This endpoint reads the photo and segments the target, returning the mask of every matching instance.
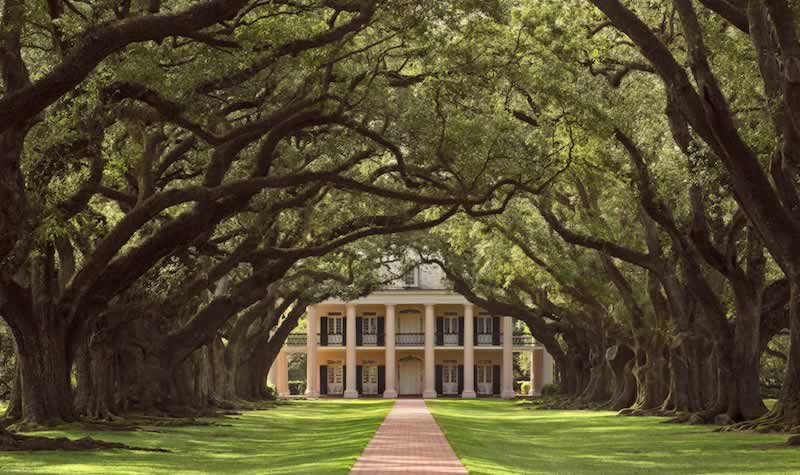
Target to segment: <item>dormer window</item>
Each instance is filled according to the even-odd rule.
[[[414,268],[403,275],[402,279],[402,283],[404,287],[418,287],[418,269]]]

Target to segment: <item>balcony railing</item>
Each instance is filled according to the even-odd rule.
[[[527,334],[525,335],[513,335],[512,341],[514,346],[531,346],[534,344],[534,340],[532,336]]]
[[[378,335],[376,334],[363,334],[362,337],[362,345],[367,346],[375,346],[377,345]]]
[[[399,346],[420,346],[424,344],[424,333],[397,333],[396,336],[396,344]]]
[[[286,344],[288,346],[306,346],[307,342],[307,335],[304,333],[292,333],[287,337]]]
[[[344,344],[343,335],[341,334],[328,334],[327,339],[327,345],[330,346],[341,346]]]
[[[399,346],[424,346],[424,333],[398,333],[396,336],[396,344]],[[286,345],[294,347],[307,345],[307,335],[304,333],[292,333],[287,338]],[[536,340],[530,335],[513,335],[513,346],[533,346]],[[362,346],[377,346],[378,338],[378,334],[362,334]],[[480,346],[491,346],[493,342],[493,334],[477,334],[477,344]],[[343,335],[339,334],[330,334],[328,337],[328,346],[343,346]],[[444,346],[458,346],[458,334],[444,334]],[[319,344],[319,335],[317,335],[317,341]]]

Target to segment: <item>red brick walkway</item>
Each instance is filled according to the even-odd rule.
[[[422,400],[401,400],[396,401],[394,406],[352,469],[351,474],[467,474],[466,470],[457,457]]]

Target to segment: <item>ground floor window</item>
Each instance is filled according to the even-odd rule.
[[[377,366],[373,365],[363,366],[362,372],[362,376],[363,394],[374,395],[378,393],[378,370]]]
[[[493,390],[493,367],[490,365],[476,365],[477,373],[477,392],[480,394],[492,394]]]
[[[443,387],[443,392],[446,394],[458,394],[458,369],[457,365],[445,365],[442,367]]]
[[[343,370],[342,366],[329,366],[327,372],[328,394],[343,394]]]

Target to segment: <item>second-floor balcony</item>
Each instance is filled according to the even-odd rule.
[[[397,333],[396,336],[396,346],[420,346],[424,345],[424,333]]]
[[[328,334],[327,337],[327,345],[330,346],[343,346],[344,344],[344,336],[341,334]]]
[[[396,333],[396,345],[401,347],[418,346],[424,346],[425,342],[425,337],[424,333]],[[502,334],[499,335],[499,342],[495,343],[494,334],[478,333],[475,341],[477,346],[498,346],[502,344]],[[513,347],[523,347],[535,345],[535,340],[530,334],[514,334],[512,340]],[[292,333],[287,337],[286,345],[294,347],[307,345],[307,335],[304,333]],[[381,346],[378,341],[383,339],[377,334],[363,334],[360,346]],[[442,344],[436,346],[460,346],[459,338],[459,334],[444,334]],[[329,334],[327,337],[327,346],[345,346],[344,336],[340,334]],[[320,343],[320,336],[317,334],[317,342]]]
[[[493,343],[493,335],[490,333],[481,333],[477,334],[477,344],[481,346],[491,346]]]
[[[514,346],[531,346],[535,343],[534,339],[532,335],[526,334],[514,334],[512,340]]]
[[[377,346],[378,342],[378,335],[376,334],[363,334],[362,337],[362,345],[365,346]]]

